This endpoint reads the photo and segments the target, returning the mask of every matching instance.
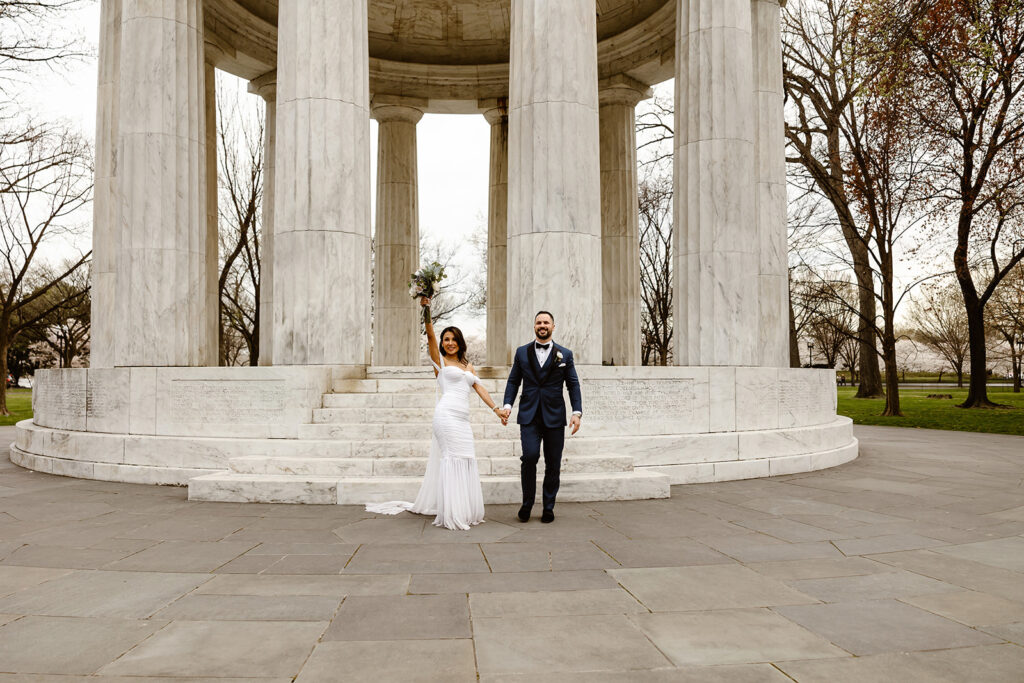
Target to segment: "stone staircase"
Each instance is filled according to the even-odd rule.
[[[334,504],[358,504],[391,500],[414,500],[426,467],[430,449],[431,423],[437,391],[432,372],[427,368],[370,368],[365,379],[336,379],[331,393],[323,394],[322,407],[313,411],[312,423],[299,425],[296,455],[250,455],[229,458],[229,470],[190,479],[189,498],[195,500],[246,502],[292,502]],[[648,499],[670,496],[669,478],[664,474],[634,470],[632,456],[600,450],[601,439],[588,439],[584,433],[565,439],[559,500],[572,501]],[[513,420],[506,427],[473,395],[470,414],[485,503],[519,503],[521,496],[519,431]],[[480,373],[496,404],[501,404],[504,381],[495,370],[481,368]]]

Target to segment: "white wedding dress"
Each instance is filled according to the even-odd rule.
[[[383,514],[396,514],[406,511],[427,515],[435,515],[433,525],[455,530],[465,530],[484,521],[484,509],[482,491],[469,416],[469,400],[474,384],[481,382],[474,374],[453,366],[445,366],[443,357],[440,366],[430,361],[438,372],[437,381],[441,395],[436,405],[433,417],[431,447],[425,475],[415,502],[395,501],[367,504],[366,511]]]

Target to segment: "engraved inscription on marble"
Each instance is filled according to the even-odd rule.
[[[86,408],[86,393],[85,370],[52,370],[38,372],[36,376],[36,386],[33,399],[33,409],[36,414],[58,419],[69,417],[84,417]]]
[[[613,380],[585,380],[582,387],[585,413],[588,423],[595,421],[611,422],[691,418],[694,410],[694,388],[692,379],[672,379],[662,380],[640,379],[617,379]]]
[[[801,416],[806,416],[823,407],[819,404],[814,382],[805,378],[793,378],[780,380],[779,402],[782,410],[791,414]]]
[[[117,416],[125,413],[127,406],[126,394],[128,390],[127,383],[127,373],[118,371],[118,374],[102,372],[90,372],[88,379],[86,395],[86,407],[88,415],[92,418],[103,418]]]
[[[280,421],[286,405],[287,394],[283,380],[176,380],[171,382],[169,421],[177,423],[201,423],[212,424],[235,423],[261,424]]]

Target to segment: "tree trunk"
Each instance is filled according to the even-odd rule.
[[[1021,362],[1020,355],[1014,352],[1013,340],[1011,340],[1010,349],[1011,347],[1011,364],[1013,379],[1013,387],[1012,391],[1015,393],[1020,393],[1021,389]]]
[[[882,416],[902,417],[899,393],[899,377],[896,359],[895,344],[892,339],[884,339],[883,344],[883,351],[885,370],[885,383],[886,387],[885,398],[885,405]]]
[[[11,414],[7,406],[7,383],[8,369],[7,356],[9,345],[5,334],[0,340],[0,378],[3,378],[0,382],[0,415],[6,416],[10,416]]]
[[[799,351],[799,345],[797,337],[795,319],[795,315],[792,303],[792,298],[789,299],[789,345],[790,367],[795,368],[801,367]]]
[[[854,271],[857,279],[859,299],[858,338],[860,346],[860,382],[855,398],[877,398],[883,395],[882,380],[877,351],[874,344],[873,322],[876,318],[876,303],[872,273],[866,249],[858,237],[853,240],[848,240],[854,262]]]
[[[969,362],[970,378],[968,388],[968,396],[964,402],[959,406],[963,408],[992,408],[998,406],[987,398],[987,373],[986,368],[987,360],[985,340],[984,307],[976,297],[965,297],[968,326],[970,355]]]
[[[963,388],[963,373],[962,368],[957,368],[957,388]]]

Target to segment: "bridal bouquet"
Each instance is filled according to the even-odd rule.
[[[439,282],[446,278],[445,267],[436,261],[420,268],[417,272],[412,274],[409,284],[410,295],[417,300],[422,297],[433,298],[440,290]],[[429,322],[430,318],[429,307],[424,307],[424,322]]]

